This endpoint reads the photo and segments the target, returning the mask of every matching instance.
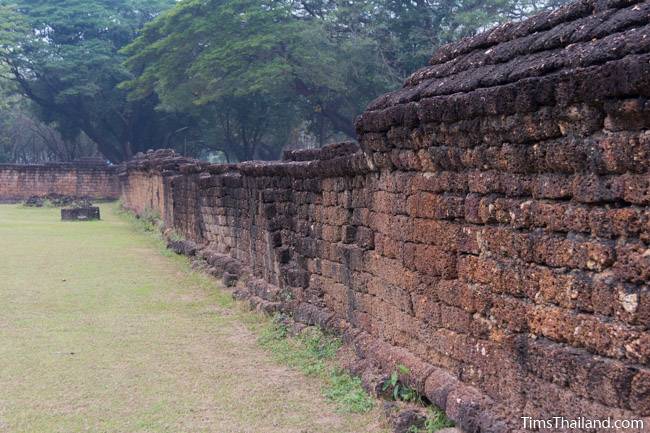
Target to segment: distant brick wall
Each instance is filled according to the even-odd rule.
[[[99,164],[78,162],[80,163],[55,163],[43,165],[12,165],[0,164],[0,202],[14,202],[24,200],[33,196],[45,196],[53,194],[78,197],[86,197],[96,199],[117,199],[119,195],[119,185],[114,168]]]
[[[402,363],[411,369],[411,384],[442,408],[468,432],[520,432],[520,416],[545,417],[643,418],[650,427],[650,162],[650,56],[650,3],[630,1],[584,1],[444,47],[435,54],[431,65],[415,73],[400,90],[377,99],[361,117],[357,125],[362,151],[347,143],[319,150],[287,153],[285,162],[215,166],[161,151],[141,156],[124,167],[121,177],[124,203],[138,211],[154,208],[164,217],[165,223],[199,245],[199,253],[224,277],[245,276],[245,295],[265,309],[290,312],[297,320],[339,330],[363,357],[389,371]]]

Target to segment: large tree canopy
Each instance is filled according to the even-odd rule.
[[[389,85],[386,78],[373,69],[377,63],[367,61],[372,41],[361,38],[337,42],[328,35],[325,21],[298,18],[290,3],[276,2],[264,3],[256,0],[212,1],[191,0],[179,3],[174,9],[146,27],[142,35],[124,51],[130,56],[127,64],[137,77],[122,86],[131,90],[133,99],[159,97],[164,110],[176,112],[214,113],[215,134],[222,150],[240,160],[256,157],[277,156],[277,150],[294,126],[305,121],[318,125],[326,121],[336,130],[352,136],[353,130],[350,120],[361,108],[368,95],[379,92]]]
[[[562,0],[217,0],[0,0],[0,88],[19,93],[7,119],[20,119],[0,122],[1,159],[32,159],[46,154],[48,158],[67,159],[94,148],[116,163],[146,148],[174,147],[195,157],[219,150],[230,160],[275,159],[285,144],[321,145],[331,140],[354,136],[353,121],[371,99],[400,85],[406,76],[425,63],[437,46],[484,29],[506,19],[518,19],[540,9],[557,6]],[[6,140],[19,122],[28,123],[44,137],[31,153],[19,153],[19,136]]]
[[[277,155],[279,147],[294,127],[305,127],[322,142],[332,135],[354,137],[353,120],[371,99],[399,85],[405,77],[427,61],[435,47],[462,36],[469,35],[505,19],[517,18],[533,11],[541,3],[527,0],[439,0],[433,1],[357,0],[182,0],[171,10],[147,25],[141,35],[123,51],[128,55],[127,65],[135,77],[123,84],[134,101],[157,96],[162,110],[179,113],[200,113],[201,118],[213,116],[214,138],[222,150],[240,159]]]
[[[178,121],[178,116],[154,111],[157,101],[155,95],[135,101],[127,101],[125,93],[115,86],[130,77],[122,63],[124,59],[118,50],[133,39],[144,23],[155,17],[163,8],[174,4],[173,0],[24,0],[1,4],[0,11],[0,59],[8,68],[11,79],[18,83],[20,92],[35,103],[38,115],[44,122],[56,124],[64,138],[76,137],[82,131],[95,142],[106,157],[114,161],[119,161],[129,157],[137,150],[160,146],[165,141],[165,137]]]

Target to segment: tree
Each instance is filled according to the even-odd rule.
[[[122,50],[128,57],[126,64],[134,77],[121,85],[135,101],[157,95],[160,110],[176,113],[192,113],[202,119],[211,118],[214,126],[212,138],[218,142],[216,146],[240,160],[261,157],[261,150],[276,157],[289,130],[305,125],[323,143],[331,135],[354,137],[353,121],[371,99],[399,85],[407,75],[425,64],[436,46],[473,33],[504,20],[532,12],[536,3],[531,0],[419,0],[407,1],[385,0],[342,1],[330,0],[182,0],[173,8],[149,23],[135,41]]]
[[[34,112],[34,104],[19,93],[15,82],[4,78],[0,78],[0,163],[37,163],[51,161],[71,161],[84,156],[96,156],[96,144],[82,133],[72,139],[64,139],[52,124],[46,124],[38,119]],[[7,74],[6,66],[0,64],[0,77]]]
[[[352,120],[368,101],[369,95],[379,94],[390,86],[389,79],[374,69],[381,65],[374,57],[374,42],[368,39],[354,38],[338,41],[330,37],[325,21],[299,17],[290,2],[247,0],[182,1],[172,10],[145,27],[143,34],[123,51],[130,56],[126,64],[136,77],[123,85],[135,99],[158,95],[161,109],[172,112],[191,112],[214,113],[223,149],[241,159],[269,156],[276,157],[282,142],[297,125],[307,120],[312,128],[324,130],[323,124],[350,137],[354,136]]]
[[[198,155],[210,150],[223,152],[230,161],[258,158],[275,158],[289,139],[307,133],[319,144],[345,137],[354,138],[353,121],[371,99],[400,85],[406,76],[425,63],[437,45],[477,32],[504,19],[516,18],[563,0],[357,0],[0,0],[0,63],[6,67],[5,73],[16,85],[17,92],[32,102],[30,110],[46,128],[55,127],[60,135],[57,147],[69,149],[84,136],[93,141],[103,155],[116,163],[148,148],[173,147]]]
[[[34,102],[38,117],[47,124],[55,124],[64,140],[74,140],[82,131],[96,143],[100,151],[109,159],[116,162],[126,159],[139,150],[158,147],[168,133],[183,122],[181,117],[154,111],[157,101],[154,96],[136,101],[127,101],[125,92],[118,90],[115,85],[131,77],[122,65],[124,59],[118,50],[133,39],[143,24],[154,17],[164,8],[173,4],[172,0],[19,0],[13,5],[0,2],[0,60],[8,67],[9,75],[17,83],[20,93]]]

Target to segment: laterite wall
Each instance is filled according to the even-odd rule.
[[[265,309],[289,312],[298,320],[340,331],[364,361],[389,371],[402,363],[411,369],[410,383],[443,409],[468,432],[508,432],[522,430],[521,417],[643,418],[650,427],[650,153],[650,2],[627,1],[582,1],[520,23],[503,25],[487,33],[439,49],[428,66],[413,74],[401,89],[375,100],[356,123],[361,149],[346,143],[315,151],[292,151],[283,162],[210,165],[161,151],[143,155],[126,165],[120,175],[124,204],[139,212],[151,208],[163,216],[166,224],[198,245],[197,253],[230,282],[240,276],[246,296]]]
[[[58,195],[76,197],[85,197],[93,199],[117,199],[119,195],[119,184],[114,168],[107,165],[81,161],[73,163],[54,163],[43,165],[18,165],[0,164],[0,202],[14,202],[21,201],[34,196],[44,197],[50,195]]]

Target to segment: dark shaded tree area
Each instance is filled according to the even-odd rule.
[[[35,118],[49,125],[55,125],[63,140],[76,141],[82,132],[93,141],[104,156],[113,161],[120,161],[133,155],[136,151],[162,145],[169,130],[185,121],[182,115],[153,110],[158,102],[154,96],[136,101],[128,101],[125,92],[116,88],[117,84],[131,77],[123,65],[124,58],[118,50],[133,40],[139,29],[162,9],[173,4],[173,0],[117,0],[95,1],[73,0],[25,0],[1,6],[0,11],[0,59],[6,68],[4,76],[16,83],[18,92],[31,101],[32,112]]]
[[[37,123],[57,130],[61,141],[73,147],[85,140],[96,144],[97,151],[113,162],[123,161],[137,152],[151,148],[172,147],[193,156],[220,155],[231,161],[277,158],[284,145],[317,146],[333,140],[354,137],[353,121],[371,99],[400,85],[406,76],[425,64],[437,46],[487,28],[503,20],[518,19],[543,9],[558,6],[563,0],[435,0],[358,0],[181,0],[0,0],[0,58],[4,80],[10,80],[23,105],[21,110]],[[94,151],[91,146],[77,146],[75,151],[49,157],[63,159]],[[0,123],[0,136],[7,131]]]

